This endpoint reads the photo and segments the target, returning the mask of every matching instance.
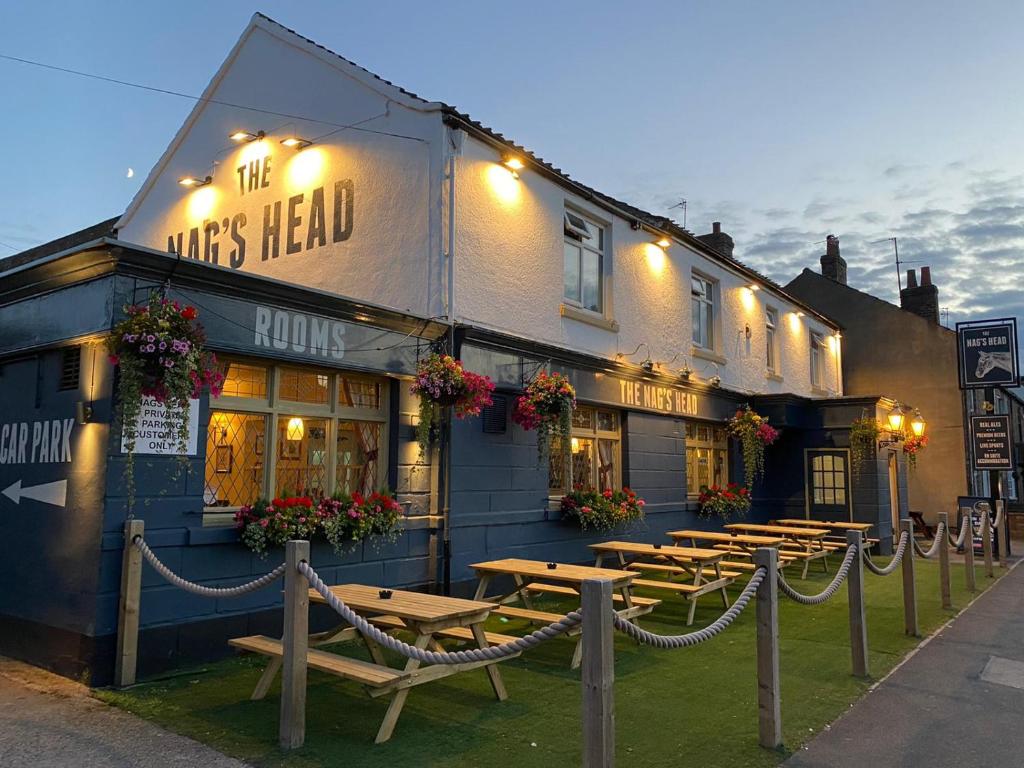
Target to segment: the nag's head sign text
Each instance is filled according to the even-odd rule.
[[[976,388],[998,386],[1017,386],[1019,381],[1016,319],[1005,320],[957,323],[960,384],[962,388]]]

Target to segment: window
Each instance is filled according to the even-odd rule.
[[[823,389],[822,376],[822,363],[824,340],[822,334],[815,332],[811,332],[810,337],[810,381],[813,388],[818,389]]]
[[[826,454],[813,456],[811,468],[812,504],[817,505],[832,505],[845,506],[847,502],[846,497],[846,465],[844,456]]]
[[[588,490],[618,489],[621,485],[620,433],[621,429],[619,412],[580,405],[574,413],[568,458],[563,447],[556,439],[552,443],[549,458],[549,487],[552,495],[561,495],[576,487]]]
[[[728,482],[728,437],[724,426],[693,422],[686,422],[686,476],[688,496],[698,496],[702,487],[715,485],[722,486]]]
[[[714,331],[714,290],[715,286],[712,281],[694,274],[691,279],[693,342],[696,346],[710,351],[714,349],[715,342]]]
[[[769,373],[776,374],[779,372],[778,360],[777,336],[778,320],[778,311],[773,308],[766,308],[766,367]]]
[[[564,218],[564,298],[566,302],[590,311],[603,312],[603,275],[605,256],[605,228],[574,212],[566,211]]]
[[[318,499],[336,492],[368,494],[386,483],[387,388],[385,379],[309,368],[274,366],[231,360],[222,364],[225,377],[224,388],[215,410],[211,410],[207,442],[204,500],[205,507],[237,507],[260,498],[289,493]]]

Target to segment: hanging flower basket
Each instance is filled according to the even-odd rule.
[[[910,435],[905,440],[903,444],[903,452],[906,456],[908,465],[912,471],[916,469],[918,454],[928,446],[928,436],[924,435],[920,436],[914,435]]]
[[[768,419],[754,412],[748,404],[742,410],[738,410],[728,423],[730,434],[738,439],[741,444],[744,463],[745,485],[747,489],[752,488],[755,478],[764,476],[764,459],[765,447],[773,444],[779,438],[779,431],[768,424]]]
[[[576,407],[576,398],[575,391],[567,377],[559,373],[548,374],[542,371],[526,386],[525,393],[518,398],[512,415],[513,421],[527,430],[538,430],[538,459],[541,460],[549,449],[551,438],[557,436],[565,446],[571,438],[572,415]]]
[[[746,487],[740,486],[736,483],[729,483],[724,487],[715,486],[707,487],[702,487],[698,501],[699,503],[698,514],[706,519],[716,515],[724,521],[734,517],[740,518],[746,516],[751,507],[752,500],[750,492]]]
[[[865,415],[853,421],[850,427],[851,469],[856,473],[864,461],[874,456],[881,431],[881,426],[876,419]]]
[[[117,394],[126,450],[125,481],[129,510],[134,504],[134,454],[138,422],[143,398],[151,398],[164,407],[166,422],[182,457],[187,451],[190,400],[197,398],[207,389],[214,398],[220,394],[223,376],[217,369],[215,356],[204,351],[205,335],[197,320],[197,309],[161,297],[154,292],[146,305],[125,305],[126,318],[116,325],[107,340],[110,361],[119,371]]]
[[[577,489],[563,497],[561,501],[562,518],[574,522],[584,530],[591,528],[601,531],[608,531],[643,519],[645,502],[627,487],[617,491],[606,489],[602,492]]]
[[[352,551],[361,541],[373,535],[383,541],[395,541],[402,528],[402,508],[388,490],[384,489],[369,496],[338,494],[315,503],[310,497],[296,497],[286,496],[268,501],[264,499],[245,506],[235,513],[235,520],[242,542],[253,551],[262,555],[271,547],[281,547],[290,539],[312,540],[325,539],[338,554]]]
[[[419,362],[415,381],[410,389],[411,393],[419,396],[419,423],[417,427],[417,437],[422,454],[426,452],[440,421],[440,408],[453,407],[456,418],[465,418],[479,415],[482,408],[491,405],[494,386],[490,378],[465,370],[460,362],[449,356],[434,353]]]

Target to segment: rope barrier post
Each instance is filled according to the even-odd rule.
[[[583,768],[613,768],[615,759],[614,674],[614,643],[612,583],[605,579],[587,579],[582,584],[581,592],[582,632],[582,683],[583,757]]]
[[[144,535],[144,520],[128,519],[125,524],[119,606],[117,646],[114,681],[115,687],[122,688],[132,685],[136,682],[141,580],[142,556],[140,551],[134,544],[134,539]]]
[[[974,568],[974,541],[972,520],[970,514],[966,514],[962,516],[961,525],[961,536],[964,542],[963,549],[965,569],[966,588],[970,592],[976,592],[976,576]]]
[[[1009,526],[1005,514],[1005,501],[1001,500],[996,500],[997,518],[999,525],[997,529],[997,535],[999,546],[999,551],[997,552],[1000,568],[1003,569],[1008,568],[1008,562],[1010,550],[1009,531]]]
[[[993,563],[992,538],[992,530],[990,512],[982,507],[981,514],[982,519],[981,524],[982,547],[985,569],[985,573],[988,578],[994,578]]]
[[[908,519],[900,520],[900,530],[908,536],[908,543],[902,561],[902,573],[905,625],[905,633],[912,636],[920,636],[918,621],[915,578],[914,574],[913,521]]]
[[[291,540],[286,543],[286,563],[284,593],[282,687],[279,732],[279,746],[284,749],[294,749],[303,746],[305,735],[305,718],[306,712],[309,586],[307,578],[297,570],[300,562],[309,560],[309,541]]]
[[[866,622],[864,591],[863,546],[862,531],[850,530],[847,534],[848,547],[854,548],[856,555],[847,575],[849,615],[849,624],[852,660],[852,675],[859,677],[867,677],[869,673],[868,644]]]
[[[778,550],[772,546],[755,550],[753,561],[756,566],[765,569],[765,575],[757,589],[756,617],[757,645],[757,663],[759,742],[762,747],[773,749],[781,747],[783,742],[781,716],[778,617]]]
[[[945,610],[952,608],[948,538],[948,512],[939,512],[937,516],[938,520],[938,526],[941,530],[942,541],[939,550],[939,566],[940,588],[942,606]]]

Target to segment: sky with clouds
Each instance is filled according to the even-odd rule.
[[[1024,5],[1018,2],[921,0],[841,2],[536,2],[340,3],[326,0],[210,3],[182,0],[173,4],[102,2],[6,4],[0,10],[0,53],[196,94],[200,93],[256,9],[419,95],[456,105],[594,187],[649,210],[682,219],[678,201],[687,199],[687,227],[700,234],[716,219],[735,238],[739,258],[784,284],[804,267],[816,268],[828,233],[838,234],[853,286],[894,301],[898,293],[890,237],[896,237],[908,268],[930,265],[950,320],[1024,314],[1024,102],[1022,90]],[[191,107],[190,101],[78,78],[0,60],[5,183],[0,186],[0,256],[121,213]]]

